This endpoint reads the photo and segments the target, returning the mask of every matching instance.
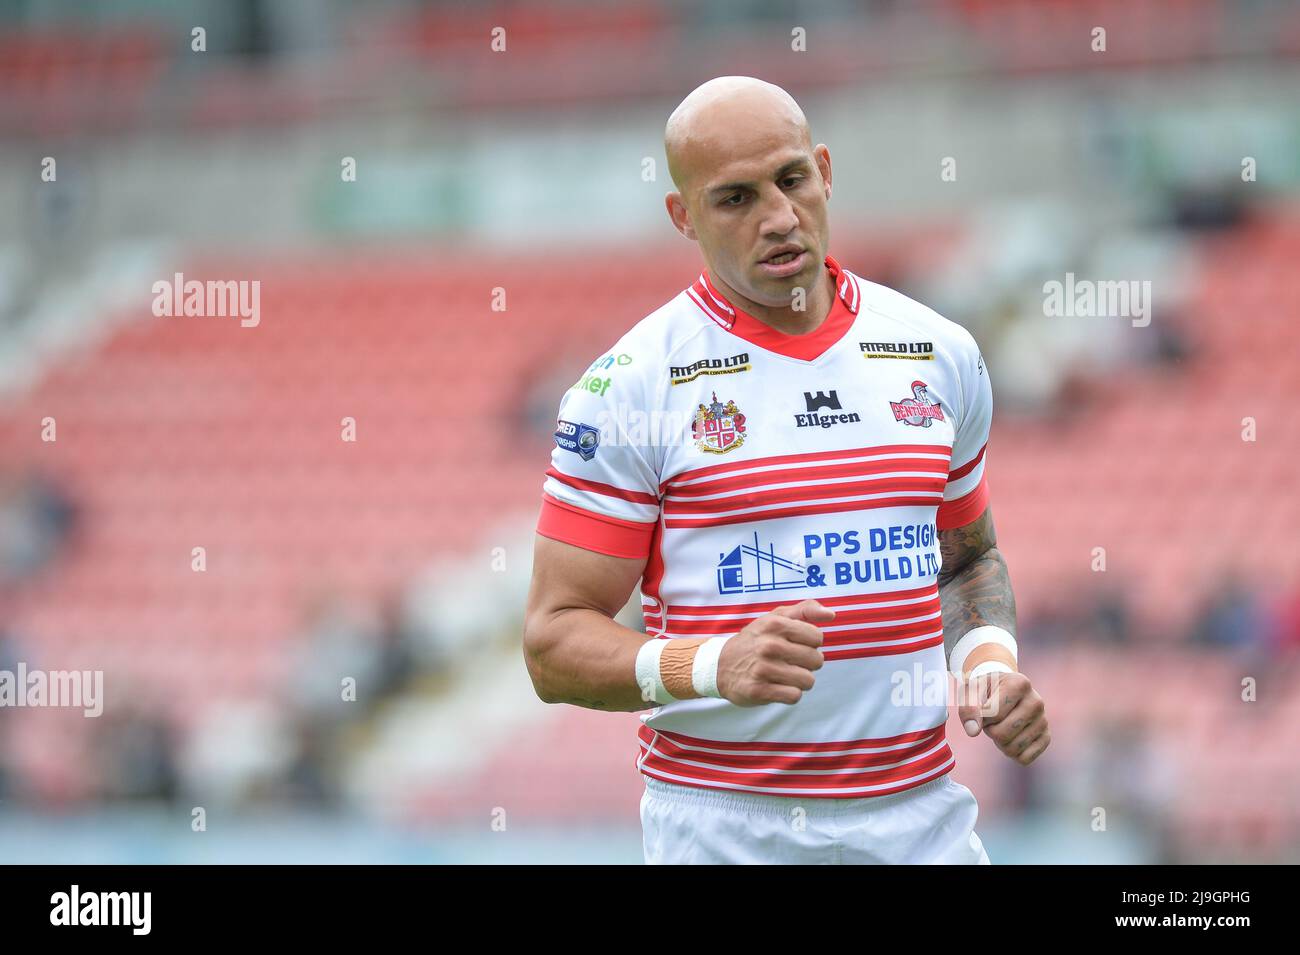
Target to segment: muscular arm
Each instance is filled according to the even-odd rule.
[[[1015,604],[1005,560],[997,549],[991,511],[987,509],[978,519],[964,526],[939,532],[943,566],[939,579],[946,652],[950,656],[953,647],[964,634],[977,627],[991,625],[1015,634]],[[1020,670],[1010,652],[999,644],[986,644],[976,647],[967,658],[964,668],[966,675],[983,661],[998,661],[1006,664],[1014,671],[981,688],[958,707],[958,713],[968,735],[987,734],[1004,754],[1027,766],[1045,752],[1051,740],[1043,699]]]
[[[942,566],[939,582],[946,653],[950,655],[953,647],[964,634],[977,627],[988,625],[1000,627],[1015,635],[1016,625],[1015,601],[1005,560],[997,548],[991,509],[986,509],[977,520],[963,526],[939,532]],[[1015,662],[1004,648],[997,646],[979,647],[966,662],[967,671],[985,660],[1000,660],[1015,668]]]
[[[525,618],[524,651],[527,667],[539,698],[548,703],[565,703],[606,711],[636,711],[656,706],[636,683],[636,658],[648,636],[613,621],[640,579],[646,561],[607,556],[537,535],[533,575]],[[818,626],[833,621],[835,613],[811,599],[781,607],[748,623],[737,636],[729,637],[717,660],[717,695],[738,706],[757,706],[771,703],[796,704],[815,683],[814,673],[825,662],[820,650],[824,638]]]
[[[656,705],[645,700],[634,678],[636,656],[647,635],[623,626],[612,619],[622,608],[643,574],[645,560],[607,556],[538,535],[535,542],[534,569],[525,617],[524,650],[526,663],[538,696],[546,703],[565,703],[607,711],[638,711]]]

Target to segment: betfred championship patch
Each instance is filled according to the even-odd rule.
[[[598,429],[586,424],[566,421],[561,419],[557,421],[557,429],[554,436],[558,447],[576,453],[585,461],[591,460],[597,452],[600,437]]]
[[[742,414],[733,400],[728,400],[724,405],[713,391],[711,403],[707,406],[702,403],[698,406],[692,430],[696,445],[702,451],[718,454],[726,453],[744,444],[746,416]]]
[[[941,406],[933,401],[928,394],[928,387],[924,381],[916,380],[911,383],[913,396],[897,402],[891,401],[890,404],[896,421],[909,425],[929,428],[933,420],[944,420]]]

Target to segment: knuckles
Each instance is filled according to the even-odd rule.
[[[1026,766],[1030,764],[1045,752],[1050,745],[1050,733],[1044,732],[1043,736],[1026,747],[1026,751],[1018,756],[1017,761],[1021,764]]]

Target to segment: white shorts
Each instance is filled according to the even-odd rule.
[[[776,796],[687,787],[648,778],[640,806],[646,864],[989,864],[988,857],[974,828],[979,808],[971,791],[945,775],[913,789],[885,796],[853,799]]]

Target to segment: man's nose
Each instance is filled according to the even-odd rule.
[[[776,195],[766,200],[762,225],[762,234],[786,235],[795,229],[800,222],[793,203],[787,195],[777,189]]]

